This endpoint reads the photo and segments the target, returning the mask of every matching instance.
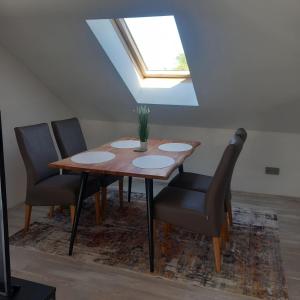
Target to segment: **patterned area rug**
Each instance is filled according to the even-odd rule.
[[[157,228],[156,257],[156,275],[170,279],[188,282],[199,286],[213,288],[229,292],[265,299],[288,299],[286,284],[281,260],[277,217],[273,212],[257,211],[247,208],[234,208],[234,225],[231,231],[231,241],[223,251],[222,272],[217,274],[214,270],[214,261],[211,240],[203,236],[185,231],[179,228],[173,228],[170,236],[167,241],[164,240],[161,225]],[[118,208],[117,192],[110,190],[109,199],[109,206],[106,210],[105,220],[101,226],[95,226],[95,212],[92,200],[86,201],[80,222],[73,258],[85,262],[99,263],[129,269],[139,272],[148,273],[148,253],[145,196],[139,193],[133,193],[131,203],[125,205],[123,209]],[[12,245],[34,249],[56,255],[67,256],[71,227],[67,210],[63,213],[56,211],[54,219],[50,219],[46,217],[32,224],[29,232],[25,237],[21,231],[12,236],[10,240]]]

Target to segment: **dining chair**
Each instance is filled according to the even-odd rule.
[[[246,141],[247,137],[247,131],[243,128],[238,128],[235,133],[235,135],[239,136],[244,142]]]
[[[193,190],[183,189],[171,186],[165,187],[154,199],[153,205],[154,221],[154,233],[157,229],[156,226],[158,221],[181,227],[187,230],[207,236],[212,238],[216,273],[221,271],[221,252],[222,244],[229,240],[228,233],[228,226],[224,209],[226,190],[231,171],[233,167],[236,154],[239,149],[238,141],[237,139],[227,146],[206,193]]]
[[[70,206],[71,220],[73,223],[76,207],[77,198],[80,187],[80,177],[64,174],[61,175],[59,170],[49,168],[48,164],[58,160],[58,156],[52,139],[48,124],[42,123],[35,125],[15,128],[16,139],[24,162],[27,174],[27,187],[25,203],[25,222],[24,233],[29,230],[32,208],[34,206],[50,206],[50,211],[49,215],[53,216],[54,206]],[[85,198],[95,194],[99,191],[99,185],[95,181],[91,184],[89,184],[85,191]],[[96,215],[100,215],[100,199],[96,197]]]
[[[185,172],[182,170],[170,181],[169,186],[170,186],[193,190],[202,192],[206,193],[208,190],[211,183],[213,177],[208,175],[200,174],[189,172]],[[232,212],[231,197],[232,199],[231,190],[231,181],[234,169],[233,168],[229,178],[228,184],[226,192],[226,203],[225,208],[227,215],[229,225],[232,226],[233,222]],[[240,138],[240,145],[239,150],[235,158],[234,167],[236,163],[243,146],[247,138],[247,133],[245,129],[239,127],[236,131],[232,139]]]
[[[81,152],[87,151],[87,147],[86,143],[80,124],[79,120],[76,118],[69,118],[71,119],[60,120],[51,122],[52,127],[53,131],[59,150],[61,154],[62,158],[70,157]],[[123,205],[123,177],[119,176],[107,175],[91,175],[90,177],[100,183],[102,205],[103,211],[107,203],[107,187],[118,180],[119,186],[119,195],[120,207],[124,206]],[[76,173],[70,173],[72,174],[79,175]]]

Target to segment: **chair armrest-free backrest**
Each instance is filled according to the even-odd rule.
[[[72,118],[70,119],[55,121],[51,122],[52,127],[53,131],[59,150],[63,159],[79,153],[87,150],[86,142],[85,141],[79,121],[77,118]]]
[[[216,170],[206,196],[206,210],[208,218],[214,226],[217,233],[219,233],[225,216],[224,214],[225,208],[225,199],[233,170],[237,157],[237,152],[239,151],[239,147],[241,147],[242,142],[240,138],[237,137],[233,140],[232,140],[225,150],[218,166]]]
[[[235,133],[236,136],[240,137],[243,141],[244,142],[246,141],[247,137],[247,131],[243,128],[238,128]]]
[[[18,145],[26,168],[28,184],[33,185],[45,179],[55,175],[59,175],[59,170],[49,168],[48,165],[50,163],[58,160],[58,156],[56,152],[55,147],[51,135],[48,124],[44,123],[35,125],[22,127],[16,127],[15,132],[17,140]]]

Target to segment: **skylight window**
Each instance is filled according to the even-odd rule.
[[[128,49],[129,54],[141,75],[146,78],[149,77],[179,77],[181,78],[190,77],[189,69],[183,47],[180,38],[174,17],[172,16],[159,16],[157,17],[144,17],[117,19],[115,22]]]
[[[174,17],[165,16],[167,17],[155,17],[123,19],[90,19],[86,21],[89,27],[114,67],[127,87],[136,102],[142,104],[190,106],[199,106],[192,79],[189,73],[182,45],[180,40]],[[133,26],[130,21],[134,21]],[[155,20],[159,20],[158,24]]]

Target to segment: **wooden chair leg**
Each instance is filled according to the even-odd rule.
[[[229,242],[230,238],[229,230],[227,221],[225,221],[223,225],[224,229],[223,228],[224,233],[224,237],[226,242]]]
[[[229,241],[229,237],[228,224],[226,219],[221,228],[221,237],[224,241],[228,242]]]
[[[227,218],[229,226],[232,226],[233,225],[233,221],[232,212],[231,200],[227,201],[229,202],[227,205]]]
[[[221,238],[219,237],[213,237],[213,246],[215,262],[215,268],[216,272],[220,272],[221,270]]]
[[[124,179],[123,176],[120,180],[119,178],[119,196],[120,206],[122,209],[123,205],[123,187]]]
[[[172,225],[167,223],[164,223],[163,225],[164,237],[165,239],[169,239],[172,228]]]
[[[226,247],[226,243],[229,242],[229,237],[228,224],[226,219],[221,228],[221,249]]]
[[[102,208],[102,212],[103,214],[107,205],[107,188],[103,186],[102,188],[101,186],[101,196]]]
[[[49,218],[53,218],[54,214],[54,209],[55,207],[54,206],[50,206],[49,213],[48,211],[48,216]]]
[[[25,220],[24,233],[27,233],[29,229],[31,217],[32,207],[31,205],[25,204]]]
[[[74,205],[70,205],[70,217],[72,225],[73,225],[75,217],[76,206]]]
[[[97,192],[95,195],[95,204],[96,220],[96,224],[99,225],[101,224],[101,207],[100,192]]]
[[[163,225],[164,239],[161,247],[161,251],[165,256],[169,256],[170,254],[171,249],[170,238],[170,234],[172,229],[172,225],[167,223],[164,223]]]

